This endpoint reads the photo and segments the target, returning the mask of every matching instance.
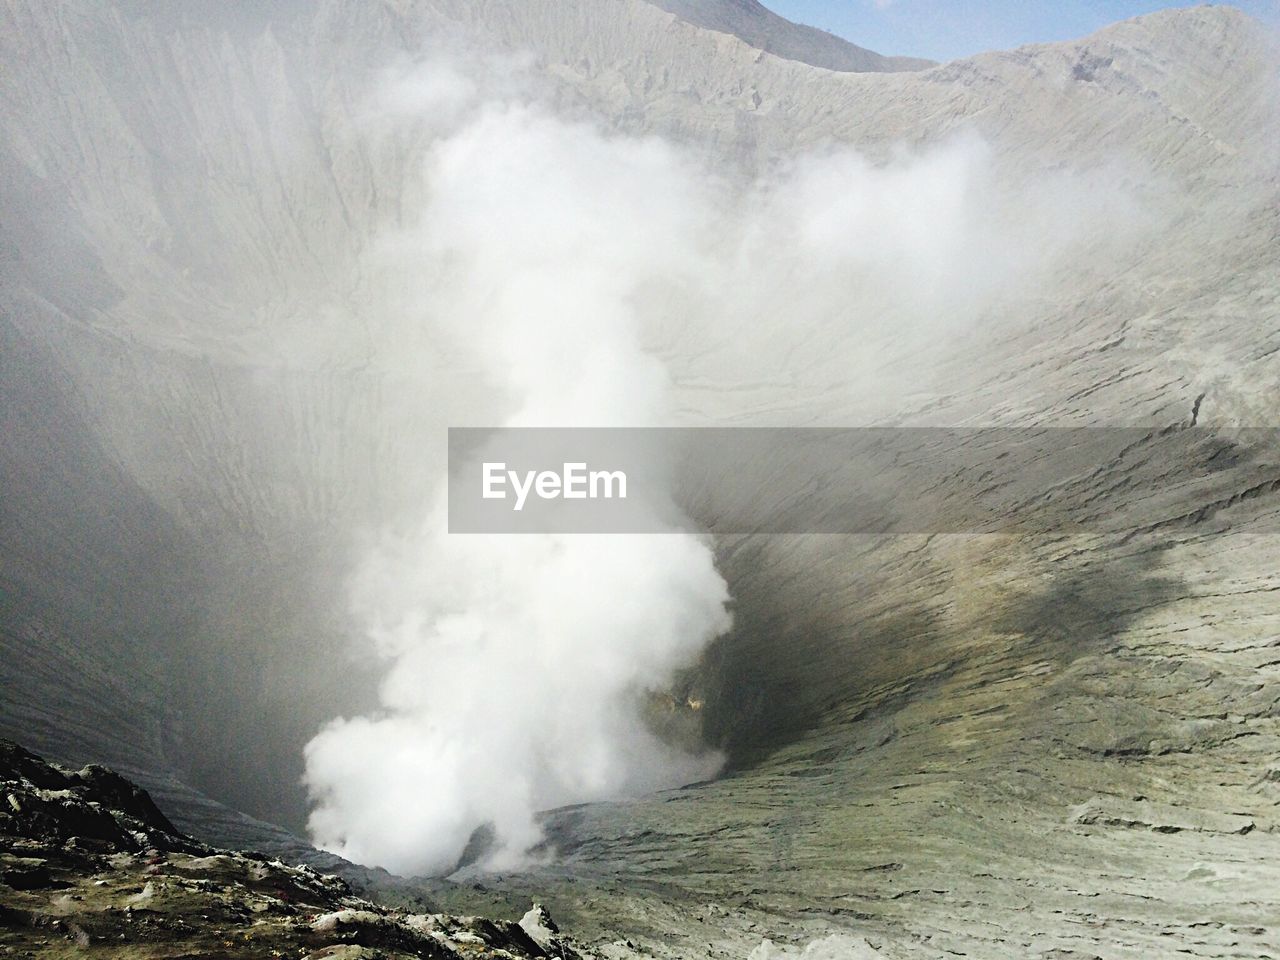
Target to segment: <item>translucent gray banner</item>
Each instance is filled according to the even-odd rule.
[[[1138,531],[1189,525],[1244,525],[1256,532],[1280,531],[1280,429],[1126,428],[649,428],[452,428],[449,432],[448,525],[451,533],[652,533],[656,532],[890,534],[1109,531]]]

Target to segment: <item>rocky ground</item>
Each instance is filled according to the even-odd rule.
[[[333,960],[399,960],[403,958],[574,958],[580,956],[543,909],[535,905],[519,923],[386,909],[355,896],[344,880],[257,854],[216,850],[178,832],[142,790],[109,769],[91,765],[75,773],[47,762],[7,740],[0,745],[0,955],[18,957],[223,958],[329,958]]]

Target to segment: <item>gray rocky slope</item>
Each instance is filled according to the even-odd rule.
[[[370,525],[410,508],[426,481],[420,409],[406,409],[362,304],[364,247],[409,204],[400,189],[417,159],[412,139],[375,150],[354,134],[364,82],[394,58],[443,34],[533,55],[534,70],[559,108],[631,133],[658,133],[748,174],[804,147],[847,142],[877,158],[974,128],[989,142],[1002,180],[1125,161],[1159,176],[1162,229],[1125,248],[1081,261],[934,356],[907,377],[850,378],[838,351],[791,352],[786,381],[758,369],[748,381],[731,356],[673,333],[661,342],[685,409],[708,421],[989,425],[1273,426],[1280,392],[1280,123],[1274,42],[1259,25],[1227,6],[1170,11],[1118,24],[1082,41],[993,53],[912,73],[840,73],[772,55],[727,31],[705,29],[640,0],[327,2],[212,15],[187,6],[7,1],[0,8],[0,385],[4,419],[0,511],[0,730],[55,758],[107,762],[143,782],[180,826],[217,843],[306,852],[278,823],[300,827],[299,748],[322,721],[363,708],[377,678],[347,659],[337,587],[352,544]],[[1276,472],[1252,449],[1197,487],[1192,468],[1147,458],[1141,445],[1079,494],[1102,496],[1151,477],[1180,496],[1150,499],[1139,532],[1045,537],[725,538],[718,553],[737,602],[736,625],[688,681],[704,702],[704,730],[735,759],[728,777],[652,799],[560,811],[550,821],[562,859],[536,874],[431,890],[444,903],[509,907],[534,888],[579,932],[667,956],[741,956],[764,937],[801,942],[846,928],[891,957],[1264,957],[1279,953],[1278,714]],[[432,390],[466,397],[468,375],[437,359]]]

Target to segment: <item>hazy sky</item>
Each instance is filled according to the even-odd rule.
[[[763,0],[766,6],[789,19],[828,30],[859,45],[886,54],[912,55],[938,59],[951,59],[991,49],[1005,49],[1028,43],[1069,39],[1083,36],[1109,23],[1172,6],[1180,6],[1158,0]],[[1280,0],[1240,0],[1232,5],[1273,23],[1280,23]]]

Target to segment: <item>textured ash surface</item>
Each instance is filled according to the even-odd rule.
[[[301,842],[263,820],[299,825],[298,749],[319,722],[359,707],[368,688],[341,655],[343,622],[323,605],[346,532],[417,495],[416,449],[358,425],[385,421],[388,387],[360,355],[291,367],[264,394],[254,364],[322,306],[358,330],[360,248],[398,213],[411,146],[370,154],[351,135],[360,77],[445,26],[528,51],[560,106],[628,132],[659,132],[745,171],[831,138],[883,156],[897,143],[926,144],[970,124],[990,141],[1002,177],[1132,156],[1175,197],[1163,232],[1116,262],[1070,271],[1011,317],[994,317],[920,376],[907,394],[876,395],[819,355],[789,383],[740,383],[725,356],[665,342],[684,407],[700,416],[782,421],[809,410],[826,423],[1274,425],[1280,393],[1280,131],[1274,46],[1258,25],[1228,7],[1202,7],[1127,21],[1082,41],[990,54],[913,73],[838,73],[770,55],[727,33],[701,29],[639,0],[382,4],[333,0],[243,25],[109,4],[7,2],[0,9],[0,204],[0,383],[5,411],[0,510],[0,674],[5,690],[0,729],[57,758],[106,762],[139,779],[183,828],[220,843],[303,853]],[[840,927],[866,936],[888,957],[1269,957],[1279,953],[1280,586],[1276,488],[1226,471],[1212,499],[1152,504],[1146,531],[1131,537],[785,538],[725,541],[718,549],[738,603],[738,626],[691,679],[706,700],[706,730],[737,758],[730,777],[649,800],[560,811],[550,821],[564,861],[538,874],[430,890],[443,904],[522,910],[532,889],[584,936],[669,956],[742,956],[764,937],[802,942]],[[404,487],[378,487],[371,461]]]

